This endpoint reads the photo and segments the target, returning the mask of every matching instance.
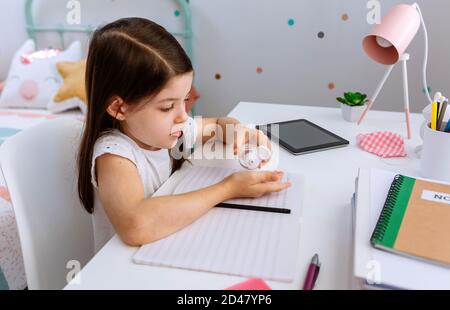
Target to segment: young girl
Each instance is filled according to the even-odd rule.
[[[152,198],[152,194],[181,166],[183,159],[174,159],[168,151],[176,145],[182,134],[179,128],[189,119],[184,107],[193,82],[193,70],[191,62],[175,38],[162,27],[150,21],[139,18],[125,18],[107,25],[95,32],[91,40],[87,62],[86,80],[88,104],[88,113],[78,159],[79,171],[78,189],[80,198],[86,210],[93,215],[95,246],[97,252],[116,232],[126,244],[137,246],[163,238],[190,224],[220,202],[237,197],[259,197],[267,193],[285,190],[290,184],[280,183],[282,172],[244,172],[233,174],[219,183],[197,191],[180,195],[161,196]],[[201,135],[205,126],[220,126],[224,134],[221,138],[224,143],[231,143],[226,138],[250,130],[238,125],[238,121],[231,118],[210,118],[198,123],[199,140],[204,142],[212,137]],[[268,144],[268,139],[261,132],[257,132],[259,144]],[[246,141],[234,139],[241,142],[234,142],[235,152]],[[230,124],[237,125],[230,136],[226,131]]]

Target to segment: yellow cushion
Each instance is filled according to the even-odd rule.
[[[56,65],[58,71],[63,79],[63,83],[54,98],[54,103],[59,103],[71,98],[77,97],[86,103],[85,73],[86,71],[86,59],[78,62],[58,62]]]

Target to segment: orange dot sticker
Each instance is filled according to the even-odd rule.
[[[344,14],[341,16],[341,20],[343,21],[347,21],[349,18],[348,14]]]

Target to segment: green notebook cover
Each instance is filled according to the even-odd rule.
[[[380,245],[389,248],[393,248],[410,198],[416,180],[413,178],[400,175],[396,175],[390,189],[380,216],[375,229],[371,238],[371,243],[374,245]]]

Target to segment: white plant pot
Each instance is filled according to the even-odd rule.
[[[349,122],[357,122],[362,114],[366,106],[367,105],[360,106],[356,106],[352,107],[341,103],[341,108],[343,119]]]

